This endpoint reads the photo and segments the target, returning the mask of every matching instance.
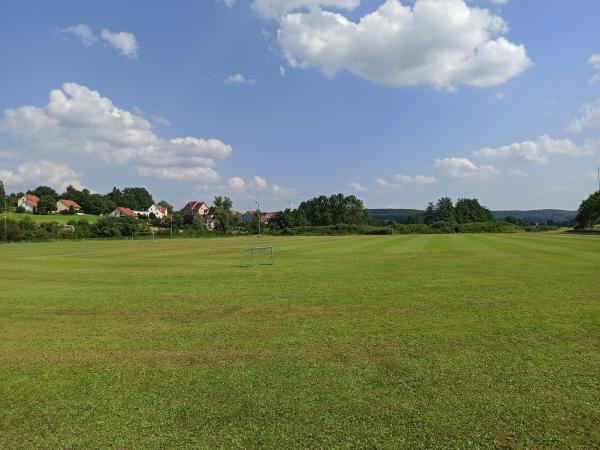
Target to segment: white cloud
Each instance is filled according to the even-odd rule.
[[[219,175],[214,169],[207,167],[192,167],[188,168],[184,167],[140,167],[137,172],[142,176],[151,177],[160,179],[184,181],[201,180],[208,182],[215,182],[219,180]]]
[[[101,39],[105,41],[122,55],[133,59],[137,58],[139,51],[136,37],[132,33],[126,32],[116,32],[106,29],[102,30],[99,37],[94,33],[89,25],[85,24],[80,24],[57,30],[63,34],[72,34],[79,38],[82,43],[85,47],[92,47],[98,44]]]
[[[104,28],[101,33],[101,38],[107,42],[122,55],[134,59],[138,57],[139,49],[136,38],[132,33],[126,32],[114,32]]]
[[[280,75],[283,77],[287,76],[286,75],[286,71],[285,67],[281,66],[280,65],[279,71],[280,69]]]
[[[228,180],[228,183],[229,187],[235,190],[243,190],[246,186],[246,182],[243,178],[239,177],[233,177]]]
[[[193,175],[199,177],[199,181],[214,181],[217,177],[214,169],[215,161],[230,156],[232,148],[219,140],[190,137],[167,139],[161,138],[154,133],[150,122],[143,117],[117,107],[110,100],[99,93],[77,83],[65,83],[62,89],[53,90],[50,94],[48,103],[45,107],[26,106],[7,110],[0,122],[0,131],[14,135],[27,141],[34,150],[43,155],[51,154],[65,156],[97,159],[106,163],[131,164],[148,169],[140,169],[140,173],[147,176],[174,179],[187,179]],[[173,173],[185,169],[180,176]],[[150,170],[151,167],[164,170]]]
[[[578,133],[583,131],[589,128],[600,128],[600,99],[595,102],[586,104],[581,108],[581,117],[573,119],[568,125],[568,130],[574,132]]]
[[[356,182],[353,182],[349,183],[350,188],[355,192],[368,192],[368,188],[365,187]]]
[[[283,188],[276,184],[271,184],[264,178],[257,175],[248,180],[241,177],[233,177],[228,179],[227,186],[221,186],[221,190],[228,190],[237,193],[246,193],[253,197],[254,197],[257,191],[275,196],[290,195],[295,193],[295,189],[287,188]]]
[[[268,185],[267,181],[263,178],[259,176],[255,176],[254,178],[253,176],[253,184],[256,188],[260,189],[264,189],[268,187]]]
[[[3,180],[7,186],[16,187],[23,187],[37,185],[48,185],[58,190],[64,190],[69,184],[79,188],[83,187],[80,181],[80,175],[67,165],[54,163],[46,160],[40,160],[38,161],[26,161],[19,165],[14,171],[8,170],[0,170],[0,180]]]
[[[416,175],[417,176],[395,175],[395,180],[402,184],[406,184],[423,185],[432,184],[437,182],[436,178],[432,176]]]
[[[435,159],[435,163],[434,166],[437,172],[446,177],[459,180],[468,179],[478,179],[483,180],[492,178],[499,173],[497,169],[489,165],[478,166],[467,158],[447,158],[443,159]]]
[[[167,119],[163,117],[155,115],[156,116],[152,116],[152,121],[157,124],[163,126],[167,126],[165,127],[171,126],[171,122]]]
[[[262,16],[272,19],[279,19],[288,12],[322,7],[327,8],[333,8],[350,10],[355,8],[360,4],[360,0],[254,0],[253,6]]]
[[[307,12],[287,14],[281,18],[278,37],[289,64],[293,67],[301,68],[318,67],[329,77],[341,70],[347,70],[361,77],[381,85],[395,87],[428,84],[438,88],[451,89],[460,84],[482,87],[499,85],[518,75],[531,65],[524,46],[514,44],[499,35],[509,31],[503,19],[487,10],[468,6],[464,0],[416,0],[413,5],[404,5],[398,0],[387,0],[376,11],[363,17],[356,24],[340,14],[315,8]]]
[[[595,54],[590,57],[588,63],[594,67],[597,71],[598,69],[598,73],[590,80],[590,84],[594,84],[600,82],[600,54]]]
[[[528,173],[520,169],[509,169],[508,173],[509,172],[512,176],[513,175],[517,177],[527,177],[529,176]]]
[[[219,1],[229,8],[233,7],[236,2],[236,0],[217,0]]]
[[[511,158],[520,159],[532,162],[542,163],[546,163],[550,157],[555,155],[578,156],[592,155],[594,153],[591,144],[578,145],[567,139],[561,140],[557,140],[545,135],[534,141],[527,141],[515,143],[495,148],[483,148],[473,153],[477,156],[484,158]]]
[[[90,26],[86,24],[77,24],[79,25],[72,26],[58,30],[64,34],[72,34],[79,38],[82,43],[85,47],[90,47],[94,45],[98,42],[98,38],[93,33]]]
[[[231,75],[224,79],[224,83],[227,84],[236,84],[243,85],[241,84],[251,85],[256,84],[256,80],[251,79],[247,79],[244,75],[243,75],[239,73]]]

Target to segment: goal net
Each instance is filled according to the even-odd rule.
[[[148,240],[156,242],[158,238],[158,236],[153,232],[135,232],[134,234],[133,232],[131,239],[134,240]]]
[[[241,254],[240,267],[253,267],[263,265],[273,265],[273,247],[254,247],[250,249],[243,251]]]

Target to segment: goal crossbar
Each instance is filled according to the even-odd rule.
[[[253,248],[246,250],[241,253],[240,264],[241,267],[254,267],[264,265],[273,265],[273,247],[253,247]]]

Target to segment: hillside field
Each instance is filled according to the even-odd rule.
[[[18,221],[29,217],[33,222],[37,223],[58,222],[56,223],[66,224],[71,221],[85,220],[91,223],[96,223],[101,216],[89,215],[64,215],[60,214],[42,215],[37,215],[29,213],[12,213],[8,212],[6,217],[10,220],[14,220]],[[0,213],[0,222],[4,221],[4,213]]]
[[[191,239],[0,245],[0,448],[498,448],[599,448],[600,436],[600,237],[541,234],[510,234]],[[239,268],[239,252],[254,245],[274,245],[276,264],[251,269]]]

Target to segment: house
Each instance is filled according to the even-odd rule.
[[[247,223],[252,222],[257,216],[257,212],[255,211],[248,211],[241,215],[241,218],[242,222]]]
[[[279,218],[279,214],[278,213],[270,212],[271,213],[267,213],[261,216],[261,222],[266,223],[268,223],[272,221],[272,220],[276,220]]]
[[[254,221],[258,216],[259,213],[256,211],[248,211],[241,216],[242,222],[247,223]],[[268,223],[272,220],[276,219],[279,217],[277,213],[271,213],[260,214],[260,219],[261,223]]]
[[[144,215],[152,216],[157,219],[162,219],[168,216],[169,214],[167,208],[164,207],[158,204],[153,204],[155,205],[150,206]]]
[[[209,208],[204,202],[200,201],[191,201],[186,204],[182,210],[183,213],[189,215],[196,216],[200,215],[204,216],[209,213]]]
[[[58,213],[67,212],[69,212],[72,206],[75,212],[79,212],[81,209],[80,205],[76,203],[76,202],[72,200],[61,199],[56,202],[58,203],[57,204],[56,209]]]
[[[119,207],[109,214],[109,216],[114,217],[120,218],[123,217],[129,217],[136,218],[138,217],[138,213],[128,208],[123,207]]]
[[[21,207],[25,209],[26,212],[33,212],[33,211],[38,205],[39,199],[36,195],[25,195],[18,199],[17,206],[17,207]]]

